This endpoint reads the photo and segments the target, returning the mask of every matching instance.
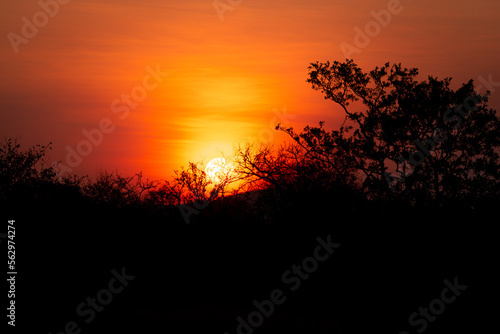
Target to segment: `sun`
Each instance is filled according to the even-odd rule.
[[[218,157],[213,159],[208,162],[205,168],[205,172],[209,180],[216,183],[220,182],[227,177],[230,171],[230,167],[225,158]]]

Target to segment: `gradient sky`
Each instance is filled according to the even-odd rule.
[[[72,170],[79,175],[94,175],[99,169],[116,170],[127,176],[141,170],[149,178],[169,178],[175,169],[192,161],[217,157],[220,151],[230,155],[233,146],[252,138],[281,141],[286,137],[270,130],[279,121],[275,113],[289,113],[288,124],[298,130],[325,119],[327,129],[336,128],[344,118],[342,111],[307,84],[307,66],[313,61],[346,60],[340,48],[341,42],[354,45],[355,27],[364,30],[367,23],[374,20],[369,12],[387,9],[389,0],[244,0],[220,18],[211,0],[106,0],[102,1],[74,0],[60,6],[59,11],[44,24],[37,0],[1,0],[1,31],[0,137],[19,137],[23,147],[54,142],[49,160],[66,160],[67,146],[75,149],[85,138],[81,131],[96,129],[103,118],[111,120],[114,130],[103,135],[102,143],[93,146],[90,153]],[[493,81],[500,81],[500,2],[496,0],[465,1],[461,0],[403,0],[400,4],[401,11],[391,17],[390,23],[371,39],[370,43],[351,56],[365,71],[389,61],[419,68],[422,79],[430,74],[440,77],[453,77],[454,87],[469,79],[492,76]],[[112,108],[112,103],[142,85],[148,67],[170,73],[126,115]],[[33,23],[33,14],[41,22],[37,33],[24,44],[19,44],[17,54],[8,36],[10,32],[23,37],[23,16]],[[490,107],[500,110],[500,86],[490,99]],[[156,83],[151,77],[148,85]]]

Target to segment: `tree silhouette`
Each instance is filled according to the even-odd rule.
[[[154,189],[153,189],[148,193],[147,198],[148,203],[153,206],[159,208],[167,206],[178,206],[182,204],[182,187],[180,183],[174,182],[164,181],[164,182]]]
[[[281,193],[290,190],[297,192],[305,192],[324,191],[335,184],[342,183],[354,187],[355,185],[354,169],[342,163],[330,134],[313,130],[315,137],[309,132],[303,135],[301,141],[290,127],[284,130],[295,138],[296,142],[285,144],[275,148],[271,145],[263,144],[257,147],[249,144],[239,147],[235,150],[236,172],[244,178],[246,184],[256,184],[255,189],[260,189],[271,187]]]
[[[126,177],[122,176],[117,172],[110,172],[103,171],[99,173],[94,181],[87,177],[84,177],[79,184],[82,194],[92,199],[97,202],[120,207],[136,205],[140,205],[144,200],[148,198],[148,193],[156,188],[160,181],[143,180],[142,172],[137,173],[134,177]]]
[[[350,176],[353,168],[362,181],[362,190],[373,198],[404,198],[413,203],[426,203],[446,201],[470,201],[481,197],[498,195],[499,158],[497,150],[499,146],[498,134],[500,121],[493,110],[487,108],[488,92],[485,96],[475,92],[472,79],[456,90],[450,88],[451,78],[440,79],[430,76],[427,80],[417,81],[418,70],[404,68],[399,64],[388,63],[367,73],[363,72],[351,59],[344,62],[311,63],[308,81],[313,89],[321,91],[326,99],[334,100],[344,111],[347,117],[339,130],[328,133],[323,129],[323,122],[317,127],[306,127],[303,133],[297,134],[290,128],[276,127],[291,136],[307,153],[307,158],[325,168],[333,161],[337,163],[331,166],[337,175],[342,175],[342,171],[334,168],[342,166]]]
[[[197,163],[190,162],[188,168],[181,167],[181,169],[175,171],[174,179],[173,182],[164,186],[172,188],[167,192],[178,194],[180,203],[186,204],[195,202],[202,203],[210,202],[223,195],[228,185],[235,180],[229,176],[229,171],[226,172],[226,175],[221,175],[224,173],[218,173],[219,180],[215,181],[210,179],[204,169],[204,163],[200,161]]]
[[[28,192],[39,186],[55,182],[56,178],[56,172],[52,166],[48,166],[45,161],[45,156],[48,151],[52,149],[51,144],[45,145],[37,145],[32,147],[26,151],[22,151],[17,139],[6,139],[0,148],[0,196],[4,198],[11,196],[13,192]]]

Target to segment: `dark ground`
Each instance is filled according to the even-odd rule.
[[[256,308],[251,302],[270,298],[271,291],[281,289],[286,298],[252,333],[399,333],[406,330],[412,334],[423,325],[411,326],[408,321],[409,316],[440,296],[447,278],[451,283],[457,277],[459,284],[467,286],[422,333],[482,333],[499,316],[494,308],[497,279],[498,251],[495,228],[499,216],[488,216],[496,210],[465,211],[456,208],[410,210],[396,207],[358,206],[335,203],[288,208],[270,222],[254,214],[221,209],[216,215],[208,207],[188,226],[175,209],[169,217],[133,209],[108,208],[80,199],[66,196],[62,198],[12,200],[6,203],[7,219],[16,219],[16,260],[18,273],[16,285],[16,333],[61,333],[70,320],[78,324],[75,333],[238,333],[237,317],[247,318]],[[325,239],[329,236],[341,246],[293,291],[282,280],[283,273],[313,254],[319,237]],[[134,278],[87,324],[89,314],[82,316],[77,313],[77,306],[107,287],[113,276],[112,269],[121,273],[122,269]]]

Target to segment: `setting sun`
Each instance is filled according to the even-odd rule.
[[[209,161],[206,166],[205,169],[206,174],[209,180],[215,183],[219,183],[220,182],[228,177],[229,173],[231,173],[230,167],[225,158],[218,157]]]

